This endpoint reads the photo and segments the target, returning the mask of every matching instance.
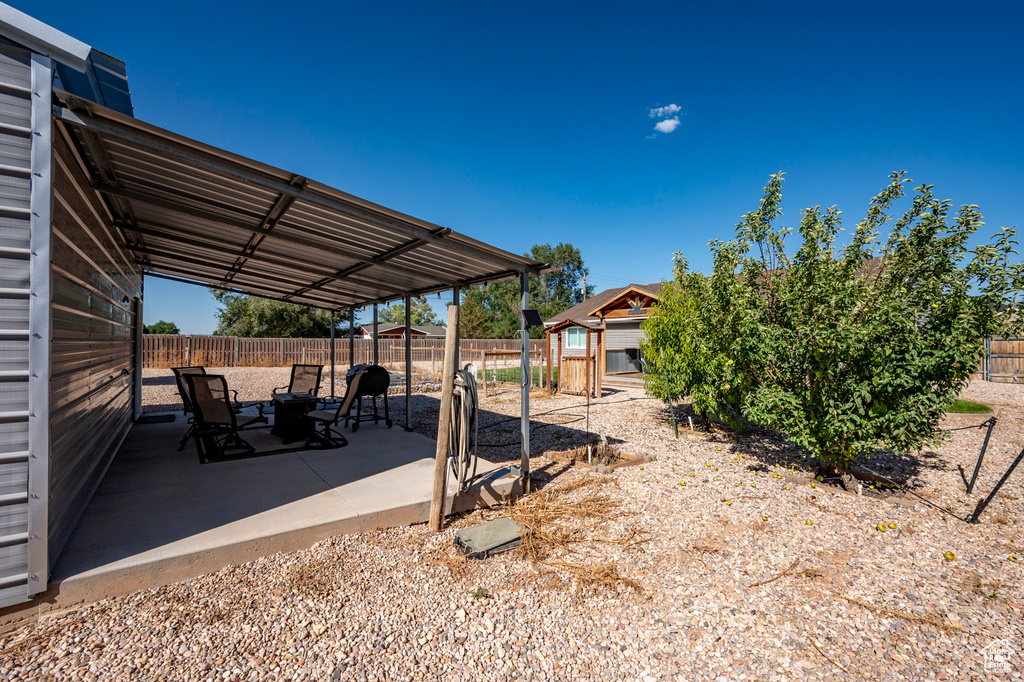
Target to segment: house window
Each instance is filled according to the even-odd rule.
[[[576,327],[577,328],[570,328],[566,330],[566,340],[565,349],[585,349],[586,337],[588,330]]]

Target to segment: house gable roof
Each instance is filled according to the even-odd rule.
[[[567,319],[546,328],[546,333],[554,333],[570,327],[580,327],[595,331],[600,331],[600,329],[594,325],[572,319]]]
[[[639,285],[631,284],[610,297],[606,300],[595,307],[588,313],[588,317],[596,316],[600,317],[602,311],[607,309],[619,301],[630,295],[641,295],[658,301],[661,285],[657,284],[657,291],[650,290],[650,288]]]
[[[565,320],[570,319],[592,323],[597,323],[601,321],[596,317],[591,315],[590,311],[601,307],[626,289],[632,287],[649,295],[658,296],[662,286],[661,282],[652,284],[631,284],[626,287],[619,287],[605,290],[578,304],[544,321],[546,326],[556,324]]]

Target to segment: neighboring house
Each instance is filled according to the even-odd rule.
[[[410,333],[412,338],[419,339],[444,339],[446,335],[446,327],[442,326],[428,325],[412,325]],[[378,323],[378,330],[379,338],[404,338],[405,325],[398,325],[390,323]],[[368,339],[372,339],[373,333],[373,324],[369,325],[363,325],[358,329],[358,334]]]
[[[591,352],[597,360],[603,385],[638,385],[642,382],[637,375],[641,370],[640,340],[643,334],[640,324],[649,317],[651,304],[658,300],[662,284],[635,284],[603,291],[581,303],[545,321],[546,329],[571,321],[577,323],[565,326],[551,336],[551,358],[585,355],[589,334]]]

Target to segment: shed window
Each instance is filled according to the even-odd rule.
[[[586,335],[588,330],[576,327],[577,328],[570,328],[566,330],[566,343],[565,347],[568,349],[585,349],[586,339]]]

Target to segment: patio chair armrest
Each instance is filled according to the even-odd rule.
[[[272,394],[276,394],[280,391],[285,391],[290,387],[286,386],[282,386],[284,387],[277,387],[272,389]]]

